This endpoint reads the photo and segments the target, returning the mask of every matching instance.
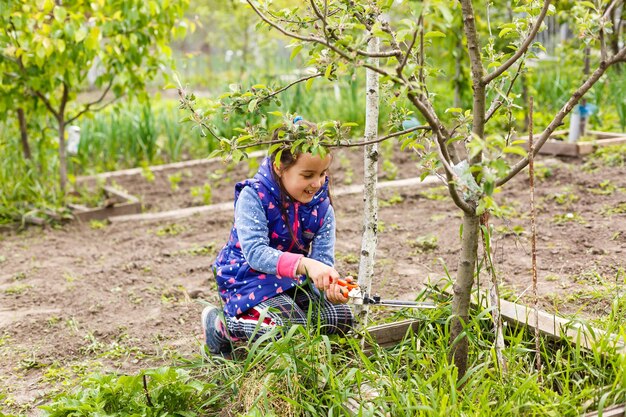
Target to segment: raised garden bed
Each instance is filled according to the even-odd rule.
[[[106,198],[102,207],[95,208],[91,208],[78,204],[67,204],[72,211],[74,218],[80,221],[87,222],[93,220],[104,220],[112,217],[124,215],[136,214],[141,212],[141,204],[138,198],[109,186],[104,186],[103,190]]]
[[[613,145],[626,144],[626,133],[619,133],[595,131],[588,131],[587,136],[592,138],[592,140],[586,140],[575,142],[567,142],[568,130],[561,130],[553,133],[551,137],[542,147],[539,151],[539,154],[558,156],[578,157],[592,153],[598,148]],[[528,136],[522,136],[521,140],[528,140]]]

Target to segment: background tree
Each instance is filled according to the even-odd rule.
[[[32,1],[19,1],[9,0],[0,10],[0,70],[0,91],[6,94],[0,102],[0,111],[7,111],[18,117],[23,135],[26,130],[27,120],[37,116],[29,112],[47,112],[47,117],[53,119],[58,138],[60,190],[64,194],[67,181],[65,135],[66,126],[87,113],[98,110],[124,94],[133,95],[144,94],[146,82],[154,77],[171,52],[169,42],[173,36],[186,34],[186,24],[181,18],[189,0],[167,0],[155,1],[123,0],[61,3],[52,0]],[[91,86],[97,90],[92,98],[81,104],[75,103],[78,94]],[[30,106],[26,112],[22,103],[31,99],[41,104]],[[25,154],[27,154],[27,140],[23,140]],[[91,72],[93,79],[88,79]]]

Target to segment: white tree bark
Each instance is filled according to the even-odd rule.
[[[362,291],[369,294],[371,289],[377,240],[378,208],[376,189],[378,166],[378,144],[371,144],[364,147],[364,209],[362,242],[358,278],[358,282]],[[369,69],[366,72],[366,116],[364,136],[364,141],[371,141],[376,139],[378,135],[379,101],[379,74]],[[368,318],[368,306],[356,304],[355,309],[355,315],[360,327],[366,327]],[[375,53],[379,51],[379,39],[373,35],[368,44],[368,52]],[[378,58],[370,59],[372,65],[378,65]]]

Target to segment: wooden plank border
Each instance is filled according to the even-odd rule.
[[[419,326],[424,320],[408,319],[399,322],[389,323],[368,327],[366,330],[371,337],[373,342],[382,347],[390,347],[395,345],[404,338],[409,330],[410,329],[415,333],[418,329]]]
[[[213,213],[231,211],[234,209],[233,201],[211,205],[193,207],[161,212],[119,216],[109,219],[113,222],[145,221],[166,220],[180,219],[201,213]],[[433,176],[428,176],[423,181],[418,177],[392,181],[381,182],[377,184],[377,189],[391,188],[422,185],[427,186],[437,183],[439,183],[439,179]],[[338,196],[363,193],[363,184],[336,189],[332,196]]]
[[[548,139],[539,151],[539,154],[548,155],[577,157],[589,154],[602,147],[626,143],[626,133],[619,133],[595,131],[589,131],[586,133],[593,136],[597,139],[590,141],[575,142],[571,143],[564,140]],[[560,130],[554,132],[550,137],[568,136],[568,130]],[[520,140],[528,140],[528,136],[524,136],[517,138]]]
[[[116,216],[129,215],[134,215],[141,212],[142,208],[138,198],[127,193],[109,186],[104,186],[104,191],[110,198],[107,206],[98,208],[90,209],[86,207],[78,205],[69,205],[73,212],[74,217],[78,220],[84,222],[95,220],[101,220],[110,219]]]
[[[572,342],[585,348],[591,350],[599,338],[608,335],[605,331],[570,320],[561,317],[541,310],[535,312],[534,308],[504,300],[500,300],[501,307],[500,310],[501,316],[508,322],[512,324],[521,324],[534,329],[537,315],[540,332],[552,338],[557,339],[565,338]],[[626,345],[624,340],[613,334],[608,334],[617,349],[619,353],[626,353]]]
[[[535,330],[536,316],[538,316],[538,326],[541,333],[555,340],[567,339],[571,342],[584,348],[591,350],[599,338],[608,335],[612,341],[618,353],[626,354],[626,342],[621,338],[616,335],[607,333],[606,331],[571,320],[538,309],[535,315],[535,309],[524,305],[501,299],[500,300],[500,314],[502,318],[512,325],[523,325]],[[484,291],[473,295],[471,301],[474,306],[480,305],[484,308],[487,308],[487,295]],[[443,291],[436,282],[427,281],[424,284],[427,288],[442,291],[448,295],[452,295],[452,290],[447,287]]]
[[[626,404],[622,405],[618,405],[604,409],[602,412],[598,411],[591,412],[583,415],[583,417],[626,417]]]
[[[206,158],[187,161],[183,161],[169,164],[157,165],[149,167],[150,171],[155,172],[175,170],[191,167],[223,162],[222,158]],[[98,180],[104,180],[124,176],[140,175],[146,168],[132,168],[130,169],[106,172],[98,174],[86,176],[80,176],[76,178],[76,184]],[[265,151],[257,151],[249,153],[249,158],[253,158],[264,157],[268,153]]]

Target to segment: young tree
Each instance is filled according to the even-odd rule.
[[[511,12],[493,13],[487,3],[469,0],[432,0],[424,2],[411,2],[396,0],[309,0],[307,7],[273,9],[270,1],[246,0],[265,26],[290,38],[295,51],[308,47],[309,63],[317,71],[308,78],[324,76],[330,80],[346,69],[361,67],[380,74],[382,87],[387,90],[392,112],[391,119],[395,128],[415,113],[427,124],[379,137],[380,141],[396,136],[403,148],[410,148],[423,156],[423,167],[445,181],[452,201],[463,212],[461,248],[453,291],[450,356],[462,376],[467,370],[468,344],[465,326],[469,318],[470,297],[477,264],[480,216],[498,207],[492,197],[495,189],[503,186],[527,166],[529,158],[521,143],[512,139],[514,132],[513,109],[524,105],[514,91],[515,84],[523,70],[525,61],[539,45],[533,42],[546,16],[556,12],[550,0],[513,0]],[[612,27],[606,13],[607,1],[580,2],[593,19],[579,22],[578,28],[586,43],[599,51],[589,76],[578,85],[549,123],[536,137],[535,154],[583,96],[611,66],[626,59],[626,45],[612,53],[603,40]],[[456,29],[455,22],[462,22],[464,42],[451,44],[464,49],[463,64],[470,67],[471,100],[460,107],[450,107],[433,91],[451,78],[436,65],[442,43]],[[238,108],[256,111],[285,87],[273,89],[264,87],[229,96],[229,105],[236,101]],[[241,148],[257,143],[263,132],[255,127],[249,128],[238,138],[220,138],[224,150],[237,158],[243,157]],[[298,139],[294,146],[343,146],[354,145],[339,134],[341,124],[326,123],[321,126],[330,129],[327,138],[322,134],[309,145]],[[367,48],[373,35],[382,41],[378,52]],[[191,118],[202,124],[207,114],[192,113]],[[370,63],[370,58],[379,58],[380,66]],[[426,132],[418,137],[409,134],[418,130]],[[476,10],[486,10],[486,15],[479,15]]]
[[[59,143],[60,187],[64,194],[67,180],[66,166],[65,127],[88,112],[97,111],[124,94],[136,95],[145,90],[146,82],[154,77],[170,53],[169,42],[173,35],[184,35],[186,29],[181,17],[190,0],[122,0],[82,2],[56,2],[52,0],[7,0],[0,9],[0,91],[6,94],[0,102],[0,111],[9,111],[19,117],[23,135],[24,150],[27,154],[26,120],[34,115],[24,113],[24,103],[30,99],[40,102],[41,106],[30,106],[29,109],[45,109],[54,120]],[[97,90],[96,98],[84,104],[72,105],[79,93],[88,87],[88,74],[91,70],[96,75],[93,85]]]

